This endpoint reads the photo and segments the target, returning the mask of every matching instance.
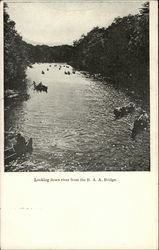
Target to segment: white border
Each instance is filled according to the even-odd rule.
[[[150,101],[151,113],[151,172],[101,172],[51,173],[42,172],[38,173],[1,173],[1,179],[2,213],[1,222],[2,232],[1,249],[69,249],[134,249],[157,249],[157,222],[158,218],[157,209],[158,199],[157,195],[158,191],[158,158],[157,154],[158,144],[157,138],[158,134],[157,126],[158,110],[158,104],[157,100],[158,94],[158,60],[157,56],[158,40],[157,31],[158,25],[157,14],[157,1],[151,1],[150,22],[150,67],[151,97]],[[78,178],[85,177],[91,178],[95,177],[116,178],[116,182],[66,183],[58,183],[54,182],[48,183],[34,183],[34,177],[51,178],[74,177]],[[3,100],[1,95],[1,124],[3,124]],[[0,134],[3,142],[3,133]],[[3,153],[1,149],[1,159]]]

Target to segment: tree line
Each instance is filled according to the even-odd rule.
[[[82,35],[80,39],[73,42],[73,46],[65,45],[60,46],[34,45],[26,43],[18,33],[15,28],[15,23],[10,18],[6,10],[8,5],[5,5],[4,10],[4,64],[5,88],[15,88],[24,87],[22,83],[25,78],[25,69],[30,65],[36,62],[67,62],[79,69],[88,71],[91,73],[99,73],[110,78],[115,85],[122,88],[128,88],[137,92],[143,98],[149,98],[149,3],[147,2],[140,9],[139,14],[126,16],[122,18],[120,17],[115,18],[112,24],[106,28],[95,27],[85,35]]]
[[[26,77],[25,72],[27,67],[32,65],[34,63],[39,62],[43,63],[48,62],[65,62],[71,59],[72,55],[72,51],[73,47],[68,45],[57,46],[39,45],[35,45],[29,44],[23,40],[21,35],[17,31],[15,26],[15,22],[11,20],[9,15],[7,12],[8,5],[4,2],[4,89],[11,89],[15,90],[20,89],[24,90],[26,87],[26,80],[25,82]]]
[[[105,76],[110,77],[115,85],[119,87],[128,88],[138,92],[142,97],[149,96],[149,3],[145,3],[140,10],[139,14],[135,15],[129,15],[122,18],[120,17],[115,18],[113,22],[110,26],[106,28],[102,28],[96,27],[86,34],[88,35],[82,35],[80,39],[75,41],[73,45],[74,51],[72,61],[71,63],[78,68],[94,73],[100,73]]]
[[[65,62],[70,60],[72,56],[72,46],[66,45],[57,46],[39,45],[27,45],[31,48],[32,60],[33,63],[37,62],[43,63],[60,62]]]
[[[24,78],[25,80],[25,70],[27,66],[31,63],[29,56],[28,58],[29,53],[28,48],[26,45],[26,43],[22,40],[22,36],[19,35],[15,28],[15,22],[11,20],[6,10],[7,6],[4,2],[4,88],[6,89],[10,88],[12,89],[21,88],[25,87]]]

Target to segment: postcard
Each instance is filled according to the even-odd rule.
[[[1,162],[1,250],[18,249],[109,249],[143,249],[158,249],[157,236],[158,217],[157,212],[158,204],[157,200],[158,186],[158,156],[157,152],[158,144],[158,105],[157,101],[158,97],[158,44],[157,1],[122,1],[118,0],[112,1],[107,0],[101,1],[71,1],[67,0],[57,1],[39,1],[7,0],[1,2],[1,49],[2,53],[1,64]]]

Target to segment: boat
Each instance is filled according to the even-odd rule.
[[[42,91],[47,92],[48,88],[48,87],[42,84],[42,82],[40,82],[37,86],[35,82],[33,82],[34,86],[34,90],[40,91],[41,92]]]
[[[4,152],[4,158],[5,164],[7,164],[12,161],[17,159],[19,157],[26,154],[27,153],[31,153],[32,151],[32,138],[30,138],[27,143],[25,149],[24,149],[21,151],[19,152],[15,152],[17,151],[15,149],[13,145],[11,148],[7,148]]]

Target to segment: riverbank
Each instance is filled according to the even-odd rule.
[[[92,72],[86,71],[88,70],[81,69],[75,65],[71,62],[68,62],[69,64],[77,70],[79,70],[86,78],[90,78],[100,82],[101,84],[106,85],[111,85],[116,89],[122,91],[129,97],[132,102],[137,102],[139,106],[147,112],[150,113],[150,93],[149,88],[147,89],[143,89],[143,91],[140,90],[142,89],[134,88],[135,87],[131,85],[132,78],[131,81],[128,79],[122,79],[120,78],[117,82],[117,77],[116,79],[113,77],[103,75],[102,73]],[[147,82],[149,81],[148,77],[147,79],[143,79]],[[126,84],[124,84],[124,81],[126,81]]]
[[[138,14],[115,18],[110,26],[101,28],[97,26],[84,35],[84,34],[77,40],[73,44],[73,52],[71,60],[69,62],[71,65],[79,70],[84,70],[88,72],[93,76],[100,75],[100,77],[107,78],[107,82],[111,82],[116,89],[120,89],[132,98],[140,100],[144,108],[149,109],[149,92],[150,88],[149,83],[149,3],[144,3]]]
[[[22,90],[23,89],[19,90],[7,89],[8,90],[4,90],[4,100],[7,102],[11,102],[15,100],[24,100],[28,98],[29,98],[29,96],[25,88],[25,91],[24,89]]]
[[[136,171],[148,171],[150,166],[149,163],[149,129],[140,133],[133,141],[131,137],[131,131],[137,111],[119,119],[115,119],[113,113],[114,107],[125,106],[130,102],[130,99],[123,91],[115,89],[113,84],[105,82],[102,84],[102,79],[100,75],[94,77],[85,72],[78,71],[69,75],[65,74],[66,67],[60,67],[62,64],[52,64],[50,68],[48,63],[43,64],[35,64],[31,69],[29,66],[26,72],[28,81],[28,95],[31,97],[26,101],[15,101],[5,113],[5,129],[6,133],[5,140],[5,146],[9,146],[12,141],[11,135],[20,131],[26,139],[33,138],[33,153],[23,162],[19,160],[11,163],[8,171],[66,171]],[[48,88],[48,93],[34,91],[32,84],[33,81],[38,82],[42,81]],[[74,69],[67,64],[71,73]],[[15,99],[17,97],[11,97],[10,104]],[[14,95],[18,93],[11,92],[10,94]],[[42,70],[46,73],[41,75]],[[137,108],[139,106],[135,103]]]

